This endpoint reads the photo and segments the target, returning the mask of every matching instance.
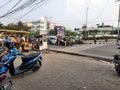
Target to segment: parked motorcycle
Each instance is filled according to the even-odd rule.
[[[114,58],[113,63],[115,63],[115,69],[119,75],[120,77],[120,55],[118,54],[114,55]],[[120,52],[120,47],[116,49],[119,49],[119,54]]]
[[[30,70],[35,71],[39,70],[42,64],[41,62],[42,58],[42,53],[34,53],[26,55],[24,55],[21,57],[22,61],[23,62],[19,65],[21,66],[15,67],[14,66],[14,61],[16,58],[16,54],[14,53],[10,53],[3,58],[1,60],[2,63],[6,63],[3,65],[5,66],[1,68],[0,71],[4,72],[4,73],[8,71],[9,69],[9,73],[13,76],[17,75],[22,74],[25,72],[29,71]]]
[[[6,72],[2,71],[4,70],[2,69],[1,68],[5,68],[6,67],[6,63],[0,63],[0,68],[1,69],[0,74],[0,90],[11,90],[12,86],[12,81],[7,79],[6,76]]]
[[[6,78],[6,75],[2,75],[1,77],[0,75],[0,90],[11,90],[12,86],[12,81],[10,79],[9,82]]]
[[[25,72],[30,71],[30,70],[35,71],[39,70],[42,64],[41,62],[42,58],[42,53],[34,53],[26,55],[24,55],[22,53],[18,50],[14,48],[14,42],[12,40],[8,39],[6,39],[5,42],[6,47],[8,48],[9,54],[5,56],[1,59],[1,63],[7,63],[3,65],[5,66],[1,68],[0,71],[5,72],[7,72],[9,69],[9,73],[13,76],[17,75],[22,74]],[[23,55],[22,58],[21,56],[22,62],[20,65],[21,66],[15,67],[14,66],[14,62],[17,56],[18,55]]]

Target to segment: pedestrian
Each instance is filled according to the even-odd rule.
[[[64,44],[66,47],[67,45],[67,38],[65,37],[63,38]]]
[[[95,37],[94,39],[94,43],[95,45],[97,41]]]
[[[26,38],[22,35],[21,34],[21,38],[20,42],[19,42],[22,49],[22,51],[24,51],[25,39]]]
[[[21,38],[24,42],[25,41],[25,37],[22,35],[21,34]]]
[[[105,40],[106,44],[108,41],[107,37]]]
[[[119,45],[119,42],[118,44],[119,40],[117,37],[117,45]]]
[[[60,45],[61,40],[60,35],[57,39],[58,45]]]

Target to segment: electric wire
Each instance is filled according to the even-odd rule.
[[[10,9],[9,10],[7,13],[8,13],[18,5],[22,0],[20,0]]]
[[[24,14],[24,15],[21,16],[19,19],[17,19],[17,21],[23,18],[25,16],[34,10],[34,9],[37,9],[46,3],[46,1],[48,1],[48,0],[41,0],[40,2],[36,3],[36,5],[34,7]],[[38,4],[39,6],[37,6]],[[43,3],[42,2],[43,2]],[[42,4],[41,3],[42,3]],[[39,4],[40,4],[40,5]]]
[[[14,6],[7,11],[7,13],[1,16],[0,17],[1,18],[7,16],[11,11],[13,9],[23,0],[19,0]]]
[[[38,1],[40,0],[28,0],[26,1],[28,2],[24,3],[15,9],[11,11],[9,10],[10,11],[5,14],[1,16],[0,17],[1,18],[5,17],[12,14],[16,13],[21,10],[26,8]],[[21,1],[20,0],[20,2],[21,2]],[[14,8],[14,7],[13,6],[13,8]]]
[[[0,5],[0,9],[4,7],[9,4],[12,0],[10,0],[1,6]]]
[[[107,1],[101,11],[97,16],[96,19],[101,15],[107,5],[109,1],[110,0],[107,0]]]

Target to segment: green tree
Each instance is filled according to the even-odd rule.
[[[28,31],[29,31],[30,27],[29,27],[25,25],[23,25],[23,30]]]
[[[4,26],[4,29],[16,30],[18,30],[18,26],[16,25],[7,25],[9,26]]]
[[[3,27],[3,25],[0,21],[0,29],[4,28]]]
[[[49,31],[49,35],[56,35],[56,31],[52,29],[52,30]]]
[[[89,30],[89,34],[92,35],[96,35],[98,31],[99,30]]]
[[[77,33],[70,30],[65,30],[65,36],[72,38],[76,38],[77,34]]]
[[[69,37],[71,35],[71,31],[69,30],[65,30],[65,36]]]
[[[18,23],[18,30],[23,30],[24,26],[22,22],[20,20]]]

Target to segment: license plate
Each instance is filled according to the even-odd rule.
[[[13,82],[10,81],[6,82],[3,86],[4,90],[11,90],[12,84],[12,83]]]

